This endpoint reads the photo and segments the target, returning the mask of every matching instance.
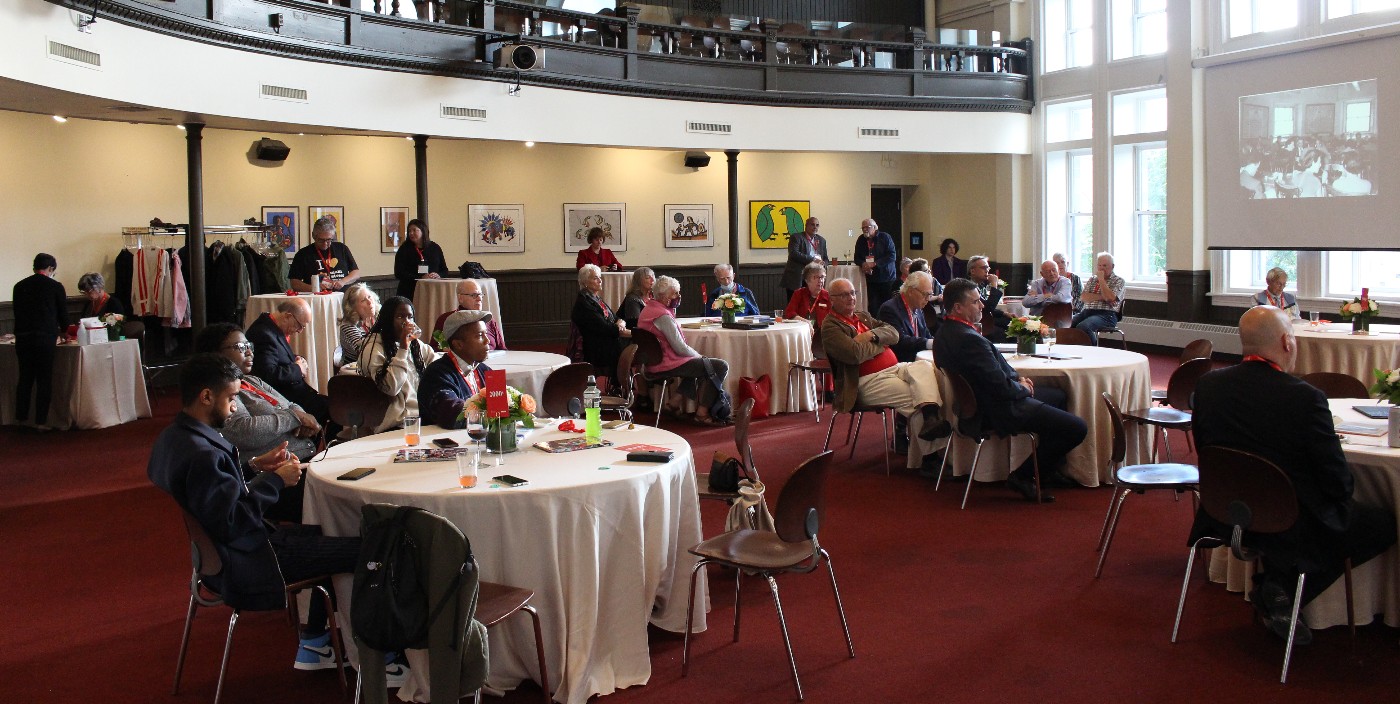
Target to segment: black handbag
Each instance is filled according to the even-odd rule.
[[[739,460],[722,452],[716,451],[712,459],[708,482],[710,491],[718,493],[732,493],[738,491],[740,479],[750,479],[745,468]]]

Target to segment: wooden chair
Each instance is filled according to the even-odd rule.
[[[700,558],[692,571],[682,658],[682,677],[688,675],[689,647],[695,602],[695,586],[700,570],[710,563],[732,567],[736,576],[733,640],[738,642],[740,619],[740,587],[744,572],[756,573],[766,580],[774,600],[799,701],[804,698],[775,578],[777,574],[814,572],[824,561],[830,576],[836,603],[850,657],[854,659],[855,653],[829,554],[817,540],[824,509],[824,491],[832,453],[826,451],[803,462],[791,475],[778,498],[774,517],[776,532],[748,529],[727,532],[696,545],[690,552]]]
[[[656,411],[655,427],[659,427],[659,421],[666,402],[666,391],[669,379],[665,378],[654,378],[648,375],[645,370],[646,365],[657,364],[662,358],[662,350],[660,341],[647,330],[632,330],[633,335],[632,339],[638,348],[636,354],[643,366],[643,379],[650,384],[660,383],[660,394],[655,403]]]
[[[205,581],[222,572],[222,562],[214,542],[194,516],[182,510],[183,521],[191,546],[192,573],[189,584],[190,600],[185,621],[171,696],[178,695],[195,613],[201,607],[214,607],[226,605],[232,607],[213,703],[218,704],[221,698],[235,629],[244,607],[226,604],[222,595]],[[329,594],[322,585],[331,575],[321,575],[285,585],[285,607],[295,634],[300,624],[295,593],[303,589],[313,589],[322,600],[328,617],[328,628],[339,674],[342,694],[349,692],[344,670],[344,648],[335,615],[335,609]],[[281,573],[270,544],[265,543],[258,549],[264,559]]]
[[[570,418],[576,416],[569,408],[569,400],[576,398],[581,399],[587,384],[588,377],[595,375],[591,364],[584,362],[566,365],[551,372],[544,382],[541,392],[541,407],[547,416],[557,418]]]
[[[1055,329],[1057,345],[1066,345],[1093,346],[1092,340],[1086,332],[1072,327],[1061,327]]]
[[[1008,466],[1011,458],[1011,438],[1017,435],[1027,435],[1032,443],[1032,460],[1037,502],[1041,501],[1042,494],[1039,465],[1036,455],[1038,448],[1038,435],[1032,432],[1014,433],[1008,436],[1002,436],[989,429],[981,427],[977,421],[978,409],[977,400],[970,385],[962,376],[948,372],[952,394],[951,405],[957,420],[953,425],[954,433],[974,443],[976,448],[967,479],[967,485],[960,508],[965,509],[971,486],[974,482],[976,468],[984,442],[994,435],[1007,438]],[[945,449],[935,485],[935,492],[940,488],[944,468],[948,465],[951,449],[951,443]]]
[[[1218,446],[1200,448],[1200,502],[1206,513],[1221,524],[1231,526],[1231,536],[1204,536],[1189,548],[1187,567],[1171,639],[1175,644],[1178,635],[1191,573],[1198,548],[1228,545],[1236,558],[1248,562],[1263,556],[1263,550],[1246,544],[1253,535],[1285,533],[1293,527],[1299,515],[1298,499],[1291,481],[1285,472],[1267,459],[1247,452]],[[1296,584],[1280,683],[1286,683],[1306,575],[1300,572]],[[1348,622],[1354,639],[1355,631],[1351,562],[1348,558],[1343,565]]]
[[[536,647],[537,666],[539,670],[543,704],[551,704],[552,700],[547,662],[544,650],[541,624],[538,612],[530,603],[534,596],[533,590],[484,581],[480,581],[475,618],[489,630],[511,616],[522,611],[531,617]]]
[[[635,401],[635,381],[634,360],[638,348],[636,344],[630,344],[621,352],[616,369],[616,376],[612,381],[616,394],[605,394],[601,400],[603,413],[611,412],[617,414],[619,419],[631,421],[633,417],[632,408]]]
[[[1196,339],[1184,347],[1179,359],[1179,364],[1184,364],[1192,359],[1203,358],[1211,358],[1213,351],[1213,343],[1208,339]],[[1165,402],[1167,397],[1166,389],[1153,389],[1151,393],[1152,402]]]
[[[734,440],[738,459],[743,464],[751,479],[755,480],[759,479],[749,439],[749,430],[755,399],[748,397],[734,412]],[[721,501],[732,505],[740,496],[738,491],[731,492],[715,491],[709,488],[709,472],[696,472],[699,499]]]
[[[382,422],[392,400],[391,396],[385,395],[370,378],[357,375],[337,374],[328,379],[327,390],[331,420],[342,426],[352,429],[352,439],[359,437],[361,428],[377,428]]]
[[[1110,466],[1114,468],[1115,492],[1111,494],[1108,508],[1097,546],[1100,555],[1095,572],[1095,579],[1100,576],[1115,534],[1123,504],[1130,493],[1142,494],[1150,490],[1172,490],[1178,499],[1181,493],[1188,491],[1192,493],[1194,506],[1199,507],[1199,470],[1194,465],[1169,463],[1163,464],[1140,464],[1123,466],[1126,456],[1126,440],[1122,415],[1109,392],[1103,392],[1102,397],[1109,413],[1113,436],[1113,445]]]
[[[1333,372],[1317,372],[1302,376],[1302,380],[1322,391],[1329,399],[1342,398],[1369,398],[1369,392],[1364,383],[1352,376],[1345,374]]]
[[[1200,378],[1212,369],[1212,360],[1201,358],[1188,361],[1177,368],[1170,377],[1167,392],[1167,406],[1156,406],[1128,411],[1122,415],[1130,422],[1154,426],[1160,429],[1163,443],[1166,447],[1168,462],[1173,459],[1167,430],[1178,430],[1186,433],[1189,448],[1191,446],[1192,410],[1196,385]]]
[[[1041,315],[1041,319],[1043,323],[1053,328],[1070,328],[1073,315],[1073,308],[1071,303],[1049,303],[1044,306]]]

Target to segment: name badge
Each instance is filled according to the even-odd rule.
[[[419,274],[425,274],[429,273],[429,266],[425,263],[418,265],[417,270]]]
[[[876,259],[872,256],[867,255],[866,260],[865,258],[866,263],[874,263]]]

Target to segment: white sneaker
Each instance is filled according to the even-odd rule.
[[[295,669],[309,671],[336,668],[336,661],[334,651],[330,643],[330,635],[328,631],[317,638],[301,639],[294,665]]]
[[[385,671],[387,688],[399,688],[403,687],[409,676],[411,671],[407,664],[396,662],[391,662],[385,666]]]

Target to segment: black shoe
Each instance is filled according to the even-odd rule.
[[[1033,502],[1037,502],[1036,488],[1033,480],[1013,472],[1007,479],[1007,484],[1010,489],[1019,493],[1027,500]],[[1039,501],[1043,503],[1050,503],[1055,501],[1055,497],[1042,487],[1040,494]]]
[[[1079,486],[1077,482],[1070,478],[1062,472],[1057,471],[1042,474],[1042,486],[1048,486],[1056,488],[1075,488]]]
[[[934,452],[923,457],[920,467],[917,471],[917,475],[922,478],[936,480],[940,469],[942,465],[942,452]]]
[[[1292,614],[1292,595],[1278,585],[1270,582],[1266,582],[1252,591],[1250,596],[1256,612],[1264,626],[1274,635],[1287,642]],[[1300,611],[1294,635],[1294,645],[1303,646],[1312,644],[1313,636]]]
[[[953,429],[949,422],[939,417],[939,408],[935,405],[926,405],[920,409],[923,416],[923,426],[918,435],[921,440],[932,441],[949,436]]]

